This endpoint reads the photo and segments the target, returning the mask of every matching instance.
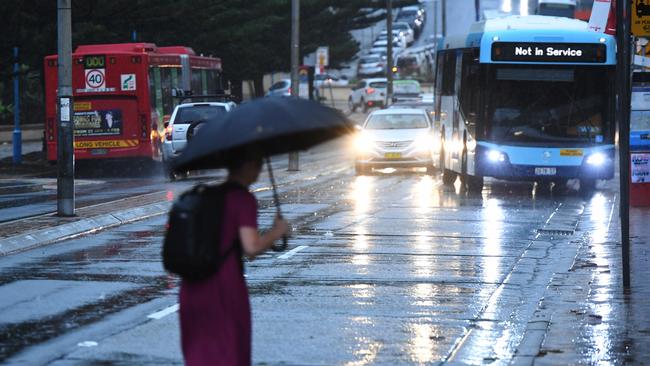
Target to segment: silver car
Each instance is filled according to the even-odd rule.
[[[371,55],[362,57],[359,61],[357,71],[357,76],[360,77],[381,75],[385,75],[385,61],[378,56]]]
[[[166,172],[170,179],[174,180],[177,176],[170,171],[170,162],[181,153],[185,148],[188,142],[205,124],[218,119],[220,115],[229,112],[235,108],[235,103],[231,102],[199,102],[197,103],[186,103],[176,106],[171,116],[169,123],[165,125],[165,134],[162,146],[163,158],[163,162]]]
[[[426,110],[409,108],[401,109],[392,109],[376,110],[370,114],[360,129],[355,141],[355,170],[358,175],[369,173],[374,168],[426,167],[428,175],[434,173],[432,153],[436,148],[431,121]]]

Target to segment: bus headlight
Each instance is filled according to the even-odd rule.
[[[495,163],[500,163],[505,161],[506,159],[505,154],[499,151],[495,150],[489,150],[486,154],[487,157],[490,162]]]
[[[605,155],[605,154],[598,152],[592,154],[587,157],[586,162],[588,165],[597,166],[601,166],[605,163],[607,159]]]
[[[362,133],[357,136],[357,137],[355,141],[355,146],[358,152],[366,152],[371,151],[374,147],[374,143],[369,137]]]

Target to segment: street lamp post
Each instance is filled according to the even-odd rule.
[[[58,123],[57,164],[58,168],[57,185],[57,211],[59,216],[74,216],[75,211],[74,170],[74,160],[72,116],[73,112],[72,83],[72,62],[71,27],[71,0],[58,0],[57,6],[58,64]]]
[[[616,13],[617,21],[616,25],[617,45],[618,52],[617,57],[617,108],[619,132],[619,154],[620,176],[620,210],[622,253],[623,288],[629,290],[631,285],[630,270],[630,248],[629,225],[629,209],[630,199],[629,195],[630,169],[629,139],[630,131],[631,75],[630,76],[631,53],[630,22],[630,2],[622,1],[616,1]]]
[[[291,27],[291,97],[298,97],[300,84],[298,72],[299,52],[299,15],[300,5],[299,0],[292,0]],[[289,152],[288,171],[299,171],[299,156],[298,152]]]
[[[387,7],[386,5],[387,13],[386,23],[387,35],[387,64],[386,68],[387,82],[387,91],[385,101],[386,106],[392,101],[393,91],[393,49],[392,45],[393,41],[392,30],[392,0],[387,0]]]

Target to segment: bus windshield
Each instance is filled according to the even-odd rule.
[[[495,68],[489,86],[491,90],[487,104],[489,126],[488,131],[488,138],[496,142],[533,143],[600,143],[609,141],[612,114],[610,102],[610,81],[613,76],[610,68],[557,68],[505,65]]]

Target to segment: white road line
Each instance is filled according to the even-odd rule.
[[[309,247],[305,245],[301,245],[284,254],[279,256],[278,258],[281,259],[287,259],[291,257],[297,253],[298,252],[306,248],[308,248]]]
[[[179,310],[179,304],[175,304],[175,305],[170,306],[160,311],[151,314],[146,317],[148,318],[158,320],[162,319],[162,318],[175,312]]]

